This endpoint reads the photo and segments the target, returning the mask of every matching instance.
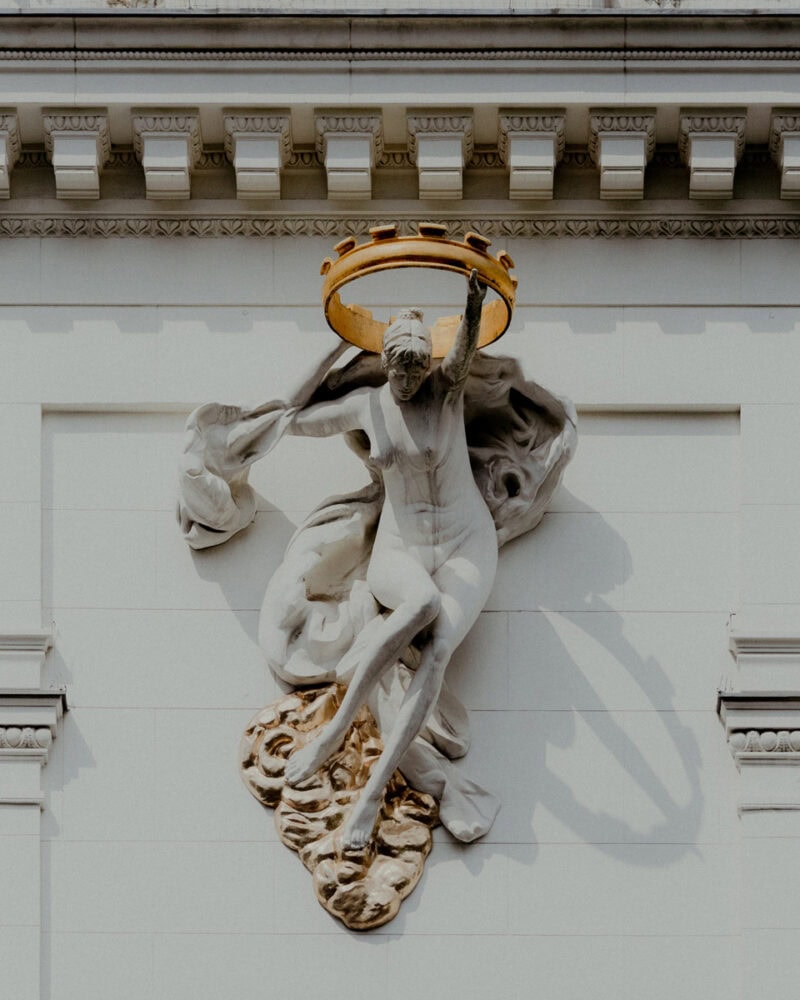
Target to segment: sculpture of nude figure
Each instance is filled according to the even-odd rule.
[[[425,633],[422,657],[381,756],[342,831],[344,846],[358,850],[370,840],[385,785],[436,704],[447,664],[483,608],[495,578],[497,547],[494,522],[473,478],[467,447],[463,410],[463,387],[477,343],[485,288],[472,271],[465,312],[453,345],[439,367],[432,372],[431,338],[417,310],[404,310],[384,335],[382,363],[387,375],[386,386],[358,388],[339,400],[313,405],[295,414],[287,433],[320,437],[353,430],[364,430],[371,443],[370,459],[381,471],[386,495],[367,573],[367,585],[378,602],[391,611],[377,636],[363,654],[337,714],[314,741],[294,753],[286,765],[286,779],[295,785],[310,777],[339,748],[357,711],[365,702],[372,686],[418,634]]]
[[[257,508],[256,494],[247,481],[249,468],[287,434],[321,437],[343,434],[370,471],[371,485],[351,495],[325,499],[297,532],[267,589],[260,618],[259,642],[275,675],[296,688],[334,682],[347,686],[337,712],[310,741],[290,752],[283,775],[289,786],[302,786],[339,751],[358,712],[367,705],[378,723],[384,748],[342,826],[342,847],[361,850],[371,840],[387,784],[398,767],[414,788],[437,799],[441,822],[461,841],[473,840],[489,830],[500,803],[453,764],[469,747],[467,714],[443,680],[448,661],[480,615],[494,582],[499,546],[538,525],[576,447],[576,418],[573,404],[525,378],[514,359],[476,354],[486,288],[474,270],[469,277],[465,311],[447,356],[433,364],[431,338],[418,309],[404,310],[384,333],[380,372],[375,355],[364,352],[343,369],[330,367],[349,345],[339,344],[286,401],[272,400],[252,410],[210,402],[190,415],[180,469],[178,517],[186,542],[195,550],[220,545],[253,521]]]

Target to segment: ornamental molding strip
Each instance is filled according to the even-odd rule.
[[[274,110],[258,109],[223,111],[224,145],[225,154],[235,168],[238,199],[266,198],[273,199],[280,198],[281,191],[280,187],[281,171],[291,155],[292,141],[290,113],[288,109]]]
[[[564,156],[566,129],[565,109],[541,110],[530,109],[523,111],[500,111],[498,122],[498,153],[500,161],[509,168],[509,197],[513,199],[552,199],[555,168]]]
[[[613,109],[594,109],[590,114],[589,152],[601,175],[600,194],[601,199],[634,199],[641,200],[644,196],[644,177],[647,164],[652,158],[655,150],[655,109],[646,109],[617,111]]]
[[[15,111],[8,109],[0,109],[0,199],[10,199],[10,173],[20,157],[21,149],[21,142],[17,115]]]
[[[0,215],[0,238],[56,237],[144,238],[157,237],[175,238],[186,237],[214,238],[327,237],[366,236],[371,228],[395,224],[401,232],[411,232],[411,218],[418,218],[423,209],[416,207],[406,214],[340,216],[321,212],[311,215],[249,215],[239,212],[176,214],[172,212],[159,214],[129,213],[85,215],[46,211]],[[480,214],[470,216],[437,214],[433,221],[449,226],[454,231],[477,230],[492,238],[549,239],[555,238],[714,239],[800,239],[800,219],[792,215],[778,216],[771,214],[677,215],[666,212],[662,214],[630,217],[599,217],[569,214],[533,219],[528,216]]]
[[[746,113],[744,109],[733,109],[702,111],[692,109],[681,111],[678,144],[681,157],[690,168],[690,198],[707,199],[730,199],[733,195],[734,172],[745,147]]]
[[[59,199],[100,199],[100,173],[112,154],[108,115],[105,109],[79,109],[71,110],[53,109],[44,111],[43,118],[45,149],[54,169],[56,184],[56,194]]]
[[[328,198],[332,200],[370,199],[372,190],[372,174],[377,161],[383,156],[384,142],[382,116],[378,110],[349,110],[316,110],[315,118],[316,152],[326,168]]]
[[[800,199],[800,109],[791,109],[775,109],[771,117],[769,147],[772,156],[781,171],[781,197],[785,199]]]
[[[155,111],[147,109],[138,111],[134,110],[132,120],[134,151],[142,163],[145,173],[147,198],[153,200],[190,198],[190,176],[202,154],[202,143],[198,109],[168,109]]]

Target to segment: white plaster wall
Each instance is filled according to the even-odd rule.
[[[780,242],[508,242],[520,280],[520,305],[501,349],[521,357],[532,376],[573,397],[581,409],[581,445],[551,512],[537,531],[504,549],[493,597],[451,668],[474,721],[470,767],[503,797],[503,810],[486,840],[463,848],[440,832],[423,881],[393,924],[365,936],[347,933],[318,907],[299,861],[276,841],[270,818],[240,785],[235,761],[239,734],[251,715],[276,694],[256,647],[256,617],[265,584],[297,522],[319,499],[363,481],[360,465],[340,442],[287,440],[254,471],[262,503],[254,526],[219,551],[192,554],[173,523],[173,471],[186,412],[210,398],[253,401],[281,394],[306,360],[330,344],[317,304],[318,268],[329,241],[290,241],[15,241],[2,276],[1,333],[10,364],[0,369],[0,396],[19,418],[44,404],[40,494],[28,472],[2,498],[7,539],[28,539],[15,560],[56,627],[50,679],[67,684],[70,709],[44,775],[49,791],[43,823],[43,995],[47,1000],[228,998],[245,991],[320,991],[333,998],[401,995],[614,1000],[673,997],[678,975],[707,1000],[740,995],[740,832],[734,793],[736,773],[714,710],[716,688],[728,665],[726,622],[731,611],[785,609],[800,602],[795,561],[800,479],[785,467],[800,416],[793,376],[800,362],[794,245]],[[764,946],[778,951],[795,930],[796,918],[786,911],[763,926]],[[14,520],[28,505],[41,521],[41,556]],[[23,591],[0,595],[3,614],[18,614]],[[393,302],[396,292],[376,286],[371,298]]]

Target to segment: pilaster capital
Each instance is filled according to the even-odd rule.
[[[726,733],[727,742],[741,775],[739,811],[800,810],[800,715],[800,628],[762,629],[732,629],[728,645],[737,665],[736,690],[719,691],[717,710]]]
[[[50,749],[66,705],[65,691],[41,688],[41,673],[47,651],[52,646],[52,637],[47,631],[31,632],[0,632],[0,804],[23,805],[41,804],[43,800],[40,775],[41,768],[47,761]]]

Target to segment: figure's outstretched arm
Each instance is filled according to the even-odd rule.
[[[455,387],[461,388],[468,374],[471,362],[477,348],[481,322],[482,306],[486,291],[486,285],[479,280],[477,270],[473,268],[468,279],[468,291],[465,310],[452,346],[443,361],[440,369],[448,381]]]

